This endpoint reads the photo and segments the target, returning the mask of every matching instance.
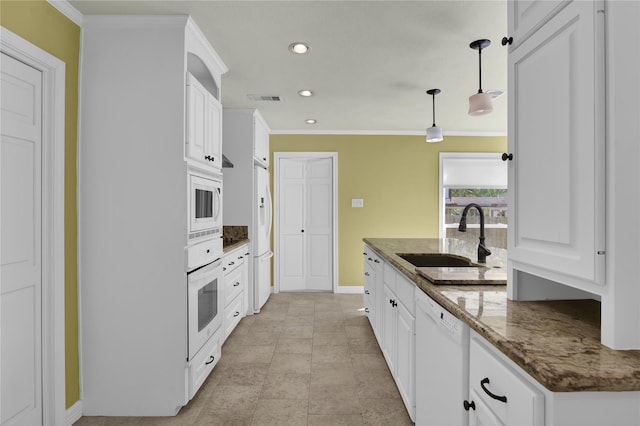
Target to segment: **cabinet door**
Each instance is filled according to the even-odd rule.
[[[510,37],[513,37],[512,50],[516,47],[560,10],[573,0],[509,0],[507,4],[508,12],[508,32]]]
[[[197,161],[204,162],[208,135],[209,131],[208,127],[209,93],[192,75],[188,74],[187,83],[187,112],[188,120],[186,142],[186,156]]]
[[[383,330],[382,337],[382,348],[383,354],[387,362],[390,371],[395,377],[396,347],[396,310],[393,306],[393,302],[395,301],[395,294],[391,292],[389,288],[385,285],[384,288],[384,301],[382,304],[382,326]]]
[[[469,426],[500,426],[505,425],[498,418],[482,400],[474,390],[471,390],[469,396],[475,407],[474,409],[469,409]]]
[[[512,211],[509,218],[509,260],[541,269],[528,271],[545,276],[543,271],[552,272],[544,277],[576,286],[572,281],[575,277],[582,282],[602,283],[604,279],[604,257],[596,253],[604,251],[604,98],[603,93],[604,77],[602,52],[604,39],[602,32],[603,18],[596,10],[596,2],[572,2],[509,55],[509,148],[514,157],[509,166],[509,206]]]
[[[411,418],[415,419],[415,388],[414,384],[415,374],[415,319],[402,303],[398,303],[395,308],[397,317],[396,322],[396,341],[397,346],[396,369],[396,380],[397,386],[403,399]]]
[[[262,122],[258,119],[254,117],[254,133],[255,131],[254,140],[254,156],[258,161],[267,166],[269,165],[269,134],[267,129]]]
[[[208,120],[207,125],[207,138],[205,144],[204,158],[214,167],[220,169],[222,168],[222,136],[221,138],[222,107],[219,101],[209,94],[208,99],[208,107],[207,116]]]

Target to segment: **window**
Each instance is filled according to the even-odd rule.
[[[440,238],[455,238],[478,242],[479,230],[479,216],[476,209],[469,210],[467,217],[468,230],[465,234],[458,231],[458,226],[464,207],[472,202],[481,206],[484,212],[486,244],[495,247],[506,248],[507,242],[507,219],[508,215],[507,194],[507,163],[502,161],[499,153],[440,153]]]

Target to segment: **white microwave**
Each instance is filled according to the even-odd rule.
[[[189,171],[189,213],[188,236],[189,240],[217,237],[222,237],[222,181],[218,179]]]

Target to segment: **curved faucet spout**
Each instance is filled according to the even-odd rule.
[[[466,220],[468,211],[471,208],[475,208],[478,210],[480,217],[480,233],[478,251],[478,263],[486,263],[486,257],[491,255],[491,251],[485,246],[484,219],[484,214],[483,210],[480,205],[475,203],[471,203],[466,205],[462,213],[460,221],[458,230],[461,232],[466,232],[467,228]]]

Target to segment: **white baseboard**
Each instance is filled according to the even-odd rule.
[[[65,418],[65,422],[67,426],[71,426],[82,417],[82,402],[83,401],[79,400],[66,410]]]
[[[337,293],[342,294],[364,294],[364,286],[337,286]]]

